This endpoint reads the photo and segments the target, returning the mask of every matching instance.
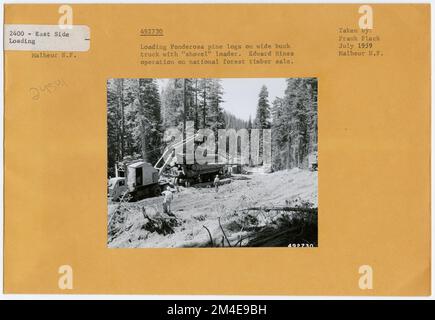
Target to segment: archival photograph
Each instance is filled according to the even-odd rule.
[[[281,247],[296,248],[318,247],[318,78],[231,78],[219,79],[187,78],[183,79],[117,78],[107,80],[107,244],[109,248],[182,248]]]

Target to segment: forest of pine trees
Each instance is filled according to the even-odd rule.
[[[318,133],[317,122],[317,105],[318,87],[317,78],[291,78],[287,80],[287,87],[283,97],[278,97],[273,100],[271,109],[272,149],[272,158],[274,169],[278,170],[287,168],[298,167],[307,167],[308,155],[312,152],[317,152]]]
[[[218,129],[233,128],[238,129],[244,127],[244,122],[233,115],[223,110],[222,105],[223,90],[220,79],[170,79],[160,93],[155,79],[110,79],[107,84],[108,162],[108,175],[113,177],[115,163],[127,157],[144,159],[148,162],[154,164],[161,155],[165,147],[162,141],[164,130],[170,127],[176,127],[182,132],[186,121],[193,121],[195,130],[202,128],[211,128],[217,136]]]
[[[141,157],[154,164],[160,155],[160,148],[158,147],[161,143],[163,129],[161,118],[161,105],[160,96],[156,82],[152,79],[110,79],[107,85],[107,113],[108,135],[108,174],[113,176],[115,163],[129,156],[133,158]]]
[[[274,169],[278,170],[295,167],[306,167],[308,154],[317,150],[317,78],[291,78],[287,80],[287,88],[282,97],[275,97],[271,104],[267,87],[263,86],[258,94],[258,104],[252,108],[256,108],[256,117],[247,121],[238,118],[222,108],[224,90],[220,79],[169,79],[160,92],[156,80],[152,79],[109,79],[107,85],[108,162],[108,175],[113,177],[115,163],[127,157],[142,158],[153,165],[161,155],[165,147],[162,142],[164,130],[170,127],[177,127],[181,131],[187,121],[193,121],[195,130],[210,127],[217,134],[217,130],[228,128],[240,129],[245,128],[272,129],[272,152]]]

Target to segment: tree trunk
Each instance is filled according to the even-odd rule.
[[[118,106],[121,113],[121,131],[120,136],[121,150],[120,154],[121,156],[121,160],[123,160],[124,156],[124,135],[125,133],[124,128],[125,130],[124,123],[124,111],[123,92],[123,79],[118,79],[118,83],[117,87],[118,91]]]

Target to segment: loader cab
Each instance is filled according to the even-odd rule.
[[[143,171],[142,167],[138,167],[140,168],[135,168],[136,172],[135,171],[136,179],[136,186],[140,186],[143,185]]]
[[[142,161],[132,163],[127,166],[127,187],[131,193],[139,188],[147,186],[158,183],[159,176],[158,171],[150,164],[146,162]]]

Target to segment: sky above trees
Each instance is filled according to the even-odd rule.
[[[230,112],[236,116],[236,117],[247,121],[250,115],[254,119],[256,114],[256,110],[258,103],[258,95],[263,85],[265,85],[269,93],[269,102],[271,102],[277,97],[282,97],[287,86],[285,78],[222,78],[221,82],[224,92],[223,97],[224,101],[222,104],[223,109]],[[169,79],[158,79],[158,84],[161,90]]]

